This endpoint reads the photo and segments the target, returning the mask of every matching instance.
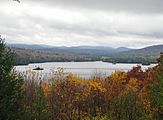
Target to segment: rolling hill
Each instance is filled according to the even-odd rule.
[[[140,49],[131,49],[123,47],[117,48],[106,47],[92,46],[87,46],[67,47],[63,46],[61,47],[57,47],[42,45],[33,45],[17,44],[13,44],[11,45],[7,45],[12,48],[13,52],[14,50],[16,54],[16,60],[17,64],[26,64],[40,62],[45,62],[72,61],[92,61],[101,60],[107,62],[127,63],[155,63],[157,58],[159,57],[160,52],[163,52],[163,45],[159,45],[151,46]]]
[[[140,49],[133,50],[127,51],[116,53],[111,55],[109,59],[105,60],[108,61],[122,62],[125,63],[149,63],[147,62],[151,63],[155,63],[157,58],[159,57],[161,51],[162,53],[163,51],[163,45],[154,45],[156,46],[151,46]]]
[[[64,46],[58,47],[54,46],[40,45],[35,45],[19,44],[8,44],[9,47],[12,47],[25,49],[40,50],[48,51],[57,52],[62,52],[70,54],[78,55],[91,56],[106,56],[110,55],[114,53],[122,52],[132,50],[129,48],[122,47],[118,48],[114,48],[102,46],[84,46],[68,47]]]
[[[18,65],[23,65],[31,63],[49,62],[63,62],[80,61],[95,61],[100,59],[97,57],[91,57],[79,55],[74,55],[69,53],[59,52],[50,51],[40,50],[36,50],[20,48],[13,48],[12,46],[11,50],[15,53],[16,63]]]
[[[157,56],[161,53],[159,52],[163,52],[163,45],[154,45],[156,46],[151,46],[140,49],[127,51],[125,52],[121,52],[120,54],[136,55],[151,56]]]

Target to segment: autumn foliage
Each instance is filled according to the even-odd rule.
[[[29,77],[26,81],[24,86],[25,86],[26,95],[24,101],[25,108],[24,119],[39,120],[101,120],[151,120],[156,119],[161,120],[163,113],[163,102],[160,100],[163,100],[162,96],[163,92],[163,56],[162,54],[158,61],[158,65],[145,71],[141,70],[141,66],[133,67],[133,69],[127,72],[117,71],[111,75],[105,78],[93,77],[88,80],[78,77],[70,73],[65,73],[61,68],[54,74],[54,78],[49,81],[39,80],[35,80],[35,77]]]

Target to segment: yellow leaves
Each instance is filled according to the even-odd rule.
[[[84,80],[82,86],[83,84],[83,88],[81,92],[81,99],[83,96],[86,100],[87,98],[88,97],[92,97],[102,93],[106,92],[106,90],[99,81],[91,80]]]
[[[124,90],[127,83],[127,74],[125,72],[119,71],[117,71],[110,76],[111,77],[106,78],[105,82],[104,83],[106,90],[107,88],[106,96],[105,94],[106,99],[110,101],[110,100],[116,96],[118,96],[118,95],[123,93]]]
[[[126,85],[126,89],[125,92],[134,91],[132,92],[137,92],[139,89],[139,83],[137,79],[136,78],[132,78],[128,81],[130,82]]]
[[[149,115],[152,116],[153,113],[157,111],[152,105],[150,101],[147,99],[143,99],[143,105],[146,111],[146,113],[147,111]]]
[[[124,72],[120,71],[116,71],[116,72],[112,74],[110,78],[111,78],[111,80],[115,83],[125,83],[127,79],[127,74]]]
[[[92,80],[88,81],[88,86],[90,90],[95,90],[96,91],[97,90],[101,92],[105,92],[106,90],[102,85],[101,83],[96,81],[90,81]]]
[[[145,109],[148,110],[151,108],[151,104],[149,100],[145,99],[143,102]]]
[[[83,83],[83,79],[76,76],[72,74],[69,74],[67,77],[67,79],[69,83],[74,85],[78,85]]]

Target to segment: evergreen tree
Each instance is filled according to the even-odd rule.
[[[49,109],[47,101],[45,97],[44,91],[41,85],[39,85],[36,91],[36,97],[34,103],[34,118],[37,120],[48,120],[50,109]]]
[[[155,109],[156,115],[157,116],[155,116],[157,120],[162,120],[163,118],[163,54],[161,54],[159,59],[158,60],[158,69],[155,79],[156,77],[156,82],[151,85],[150,88],[150,98],[152,102]]]
[[[0,119],[3,120],[19,120],[23,111],[23,94],[24,94],[22,86],[23,84],[23,79],[13,70],[14,62],[14,55],[8,47],[7,48],[4,42],[4,38],[3,40],[0,35]]]

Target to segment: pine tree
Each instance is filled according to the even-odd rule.
[[[156,116],[154,116],[158,119],[156,120],[162,120],[163,116],[163,54],[161,54],[159,59],[157,60],[158,62],[158,70],[155,78],[156,80],[157,81],[150,86],[150,90],[149,94],[150,92],[150,96],[151,102],[152,102],[156,112]]]
[[[49,114],[50,114],[49,111],[50,113],[47,101],[45,97],[44,91],[41,85],[39,85],[36,91],[36,97],[33,105],[34,107],[34,118],[37,120],[48,120]]]
[[[23,111],[23,94],[24,94],[22,86],[23,86],[23,79],[13,70],[14,62],[14,55],[8,47],[7,48],[4,42],[4,38],[3,40],[0,35],[0,120],[19,120]]]

